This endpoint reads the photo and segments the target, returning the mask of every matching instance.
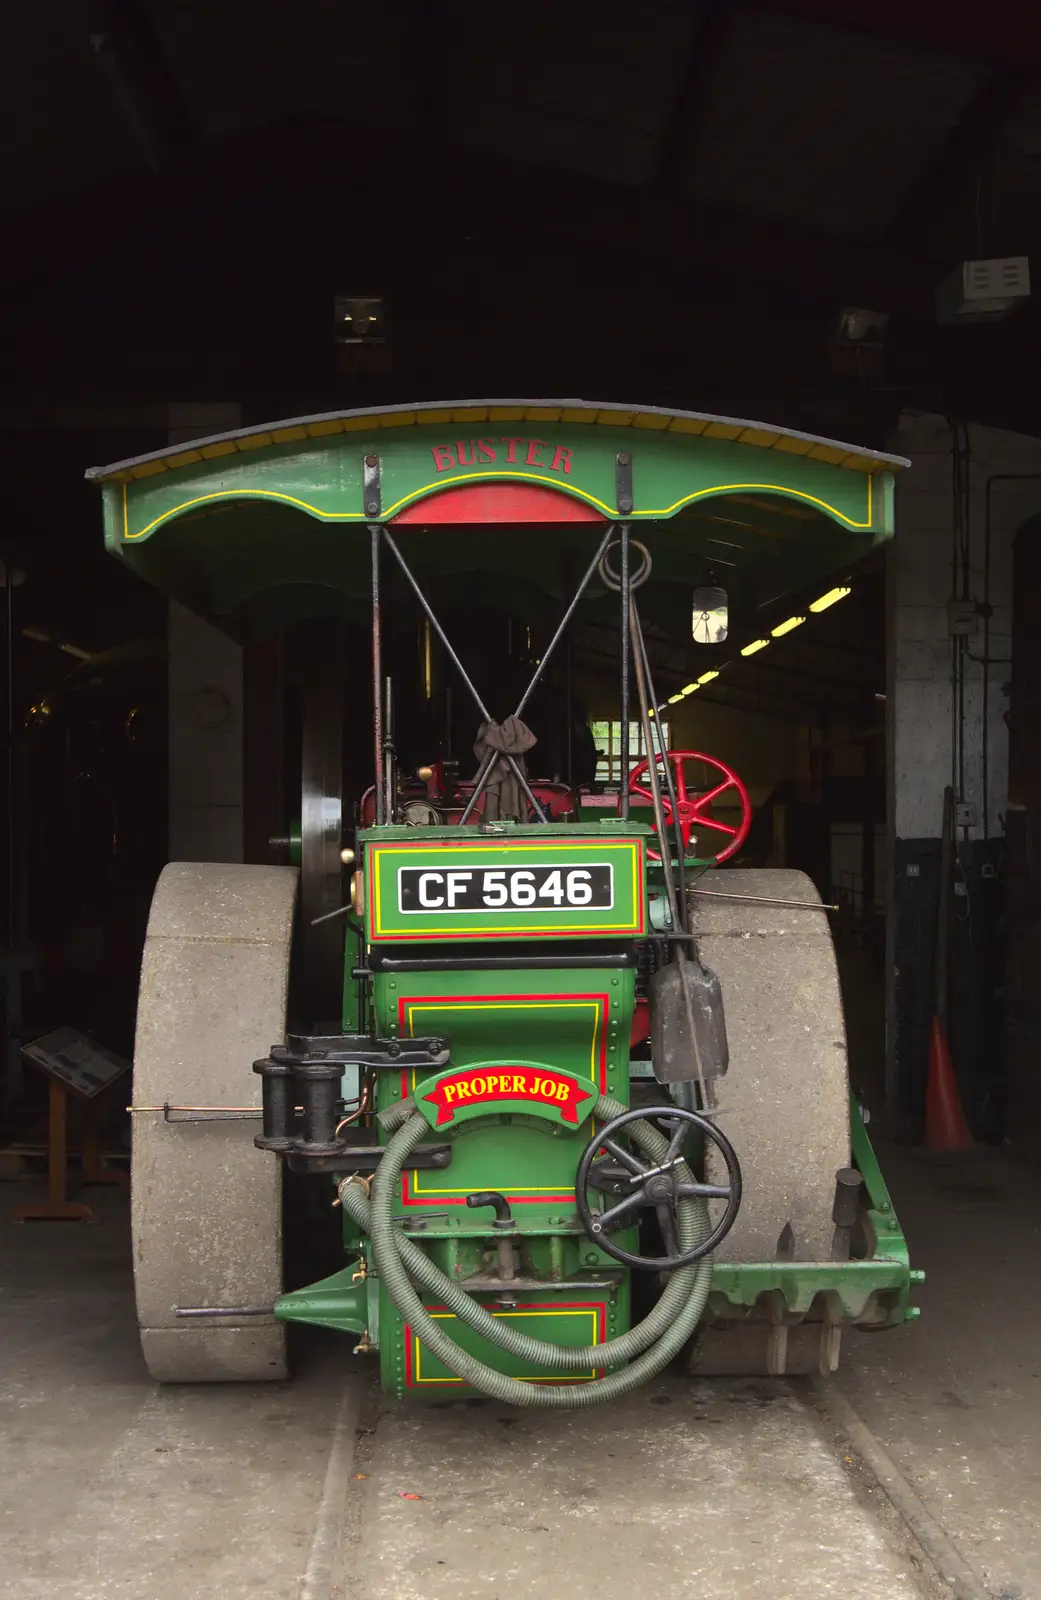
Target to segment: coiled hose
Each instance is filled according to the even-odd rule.
[[[711,1281],[711,1256],[706,1256],[673,1273],[660,1300],[642,1322],[619,1337],[594,1346],[566,1347],[530,1338],[493,1315],[449,1277],[395,1225],[393,1203],[407,1159],[426,1134],[427,1125],[411,1097],[383,1114],[381,1122],[393,1135],[378,1168],[371,1204],[360,1185],[346,1184],[341,1189],[342,1204],[370,1236],[375,1266],[390,1298],[411,1329],[453,1374],[490,1397],[527,1408],[582,1409],[623,1396],[662,1371],[694,1333],[703,1312]],[[628,1361],[622,1370],[582,1384],[537,1385],[507,1376],[461,1348],[430,1315],[413,1286],[413,1278],[471,1329],[512,1356],[532,1360],[562,1373]],[[706,1202],[699,1197],[678,1201],[678,1238],[681,1251],[692,1249],[707,1237],[710,1225]],[[653,1161],[664,1160],[669,1142],[648,1122],[632,1126],[632,1136]],[[605,1123],[625,1113],[627,1107],[601,1094],[591,1115]],[[681,1165],[680,1178],[690,1178]]]

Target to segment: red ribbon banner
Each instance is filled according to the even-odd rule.
[[[580,1103],[593,1097],[571,1077],[541,1069],[504,1065],[456,1073],[441,1079],[432,1091],[422,1097],[438,1108],[437,1127],[453,1121],[457,1110],[489,1102],[522,1101],[534,1102],[543,1110],[556,1111],[563,1122],[578,1126]]]

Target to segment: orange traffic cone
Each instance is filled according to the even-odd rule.
[[[934,1015],[931,1030],[926,1101],[925,1149],[936,1152],[957,1152],[972,1148],[974,1142],[964,1115],[945,1033],[939,1017]]]

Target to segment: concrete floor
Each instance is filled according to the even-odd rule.
[[[888,1146],[883,1151],[883,1168],[910,1243],[913,1263],[929,1273],[920,1293],[922,1320],[888,1335],[852,1335],[841,1386],[912,1485],[998,1600],[1037,1600],[1041,1595],[1041,1298],[1041,1172],[1015,1165],[998,1154],[940,1165],[918,1152]]]
[[[697,1592],[708,1600],[813,1600],[841,1593],[845,1600],[903,1600],[939,1592],[885,1502],[792,1386],[765,1381],[688,1383],[671,1376],[614,1411],[539,1416],[475,1402],[416,1412],[386,1403],[345,1343],[330,1335],[307,1340],[295,1383],[267,1387],[160,1391],[148,1382],[137,1351],[124,1201],[102,1191],[98,1225],[5,1223],[26,1187],[0,1185],[0,1597],[8,1600],[308,1600],[319,1591],[300,1587],[322,1494],[335,1418],[345,1391],[359,1418],[331,1592],[342,1600],[534,1600],[563,1587],[571,1600],[629,1600],[648,1584],[662,1600]],[[1034,1321],[1041,1182],[1000,1159],[940,1168],[896,1149],[884,1161],[917,1263],[928,1270],[921,1321],[893,1335],[858,1337],[842,1385],[962,1551],[1002,1600],[1041,1600],[1041,1369]]]

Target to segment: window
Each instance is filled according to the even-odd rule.
[[[590,727],[599,753],[596,772],[597,783],[618,785],[620,781],[620,749],[622,725],[620,721],[593,721]],[[643,740],[642,723],[631,720],[629,727],[630,770],[647,754]],[[669,723],[663,720],[659,726],[667,749],[669,744]],[[652,731],[652,748],[657,751],[657,740]]]

